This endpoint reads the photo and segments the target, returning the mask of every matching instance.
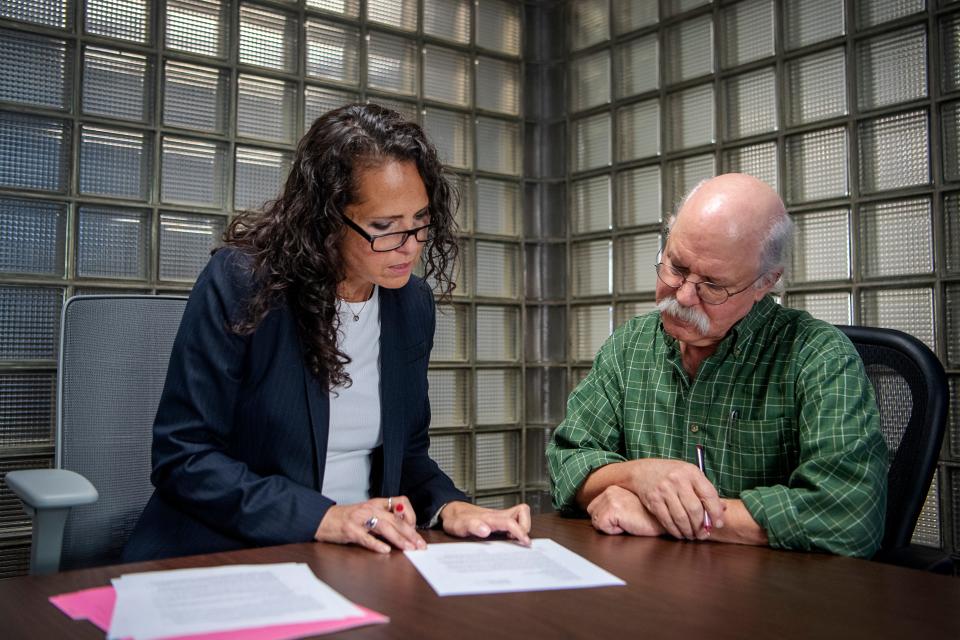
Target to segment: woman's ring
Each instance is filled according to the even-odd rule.
[[[363,526],[369,531],[373,530],[377,526],[378,522],[378,518],[376,516],[372,516],[364,522]]]
[[[393,497],[388,497],[387,504],[387,510],[392,512],[393,510]]]

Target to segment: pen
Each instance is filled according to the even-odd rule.
[[[697,463],[700,471],[705,475],[705,471],[703,446],[700,444],[695,445],[697,458]],[[712,522],[709,514],[705,509],[703,525],[705,530],[709,533],[712,529]]]

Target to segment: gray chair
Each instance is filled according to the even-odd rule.
[[[66,302],[62,316],[58,382],[56,469],[10,471],[5,478],[8,486],[22,501],[33,522],[31,574],[39,574],[118,562],[122,548],[153,490],[150,482],[152,429],[174,341],[187,299],[182,297],[134,295],[75,296]]]

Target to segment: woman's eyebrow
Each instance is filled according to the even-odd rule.
[[[370,216],[371,219],[380,220],[390,220],[401,219],[409,215],[417,216],[418,215],[427,212],[430,206],[428,205],[410,214],[392,214],[374,215]]]

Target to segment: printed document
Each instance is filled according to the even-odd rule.
[[[344,618],[363,614],[358,608],[316,577],[306,564],[286,563],[269,565],[241,565],[129,574],[113,580],[117,598],[108,637],[141,640],[285,624],[301,623]]]
[[[509,541],[468,542],[431,544],[424,550],[404,551],[406,555],[439,596],[496,593],[625,585],[624,581],[549,539],[533,539],[530,549]]]

